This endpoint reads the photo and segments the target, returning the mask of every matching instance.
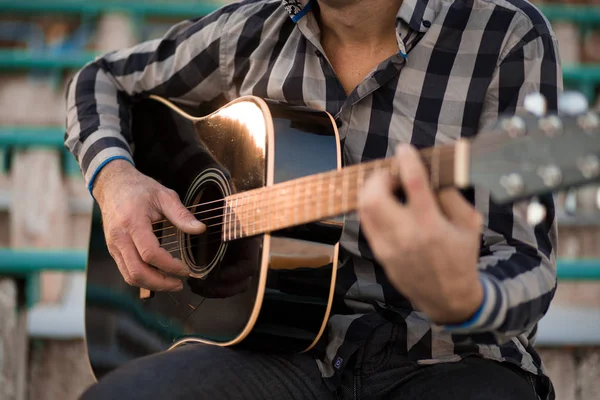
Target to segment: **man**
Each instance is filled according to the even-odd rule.
[[[397,154],[400,182],[385,175],[372,176],[362,193],[358,215],[349,216],[344,230],[337,291],[347,308],[331,316],[327,332],[327,355],[315,360],[312,354],[262,354],[237,349],[196,345],[135,361],[106,377],[86,393],[83,398],[256,399],[384,398],[401,399],[553,399],[553,388],[533,347],[537,323],[548,308],[556,287],[555,264],[556,228],[553,209],[549,209],[546,220],[533,229],[509,208],[491,203],[488,194],[478,189],[463,196],[453,189],[433,194],[415,149],[476,135],[477,130],[503,113],[523,112],[524,95],[541,91],[553,111],[562,85],[556,38],[540,12],[524,0],[316,0],[248,0],[223,7],[206,18],[183,22],[169,31],[164,38],[107,55],[86,66],[71,82],[68,92],[68,147],[78,159],[90,189],[101,207],[109,248],[126,282],[155,290],[180,290],[180,280],[151,269],[150,265],[168,273],[185,276],[188,268],[159,248],[150,224],[164,216],[187,233],[198,233],[204,229],[170,191],[138,172],[132,164],[128,109],[133,101],[154,94],[188,105],[219,104],[250,94],[326,110],[338,121],[346,165]],[[404,187],[407,202],[401,203],[391,193],[400,185]]]

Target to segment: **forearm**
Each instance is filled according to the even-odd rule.
[[[97,173],[109,162],[115,159],[123,159],[132,163],[132,134],[130,130],[130,110],[135,99],[146,97],[151,94],[184,101],[188,104],[198,104],[211,100],[221,94],[223,87],[220,74],[219,56],[223,26],[229,15],[226,11],[222,10],[199,20],[183,22],[175,26],[161,39],[145,42],[127,49],[107,54],[88,64],[72,79],[67,89],[67,127],[65,144],[78,160],[86,182],[91,192]]]
[[[116,159],[122,159],[133,163],[132,153],[130,145],[131,137],[129,130],[129,100],[125,94],[120,93],[111,79],[96,63],[90,63],[79,72],[70,82],[67,91],[67,116],[65,145],[78,161],[86,183],[90,191],[98,172],[109,162]]]
[[[480,343],[502,343],[531,329],[547,312],[556,289],[556,268],[555,251],[557,230],[552,207],[546,220],[534,228],[529,226],[509,207],[498,208],[491,205],[492,218],[488,215],[487,220],[495,230],[488,228],[484,231],[482,254],[479,261],[479,276],[485,291],[484,299],[478,311],[470,320],[458,325],[442,327],[457,335],[465,335],[465,339],[470,338]]]

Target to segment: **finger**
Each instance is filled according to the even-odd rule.
[[[159,205],[161,213],[176,227],[186,233],[198,235],[204,232],[206,228],[204,224],[195,217],[181,202],[176,192],[170,190],[162,193],[159,199]]]
[[[121,274],[126,282],[130,280],[130,276],[119,250],[117,249],[112,249],[109,251],[117,266]]]
[[[419,154],[415,148],[407,144],[401,144],[396,147],[395,161],[399,171],[399,176],[407,201],[409,207],[421,215],[430,215],[433,213],[439,213],[434,194],[430,187],[429,182],[428,174]]]
[[[182,289],[183,285],[181,281],[173,277],[167,275],[163,272],[151,267],[142,260],[133,242],[129,239],[123,239],[119,249],[126,265],[129,276],[127,283],[133,286],[137,286],[156,291],[177,291]]]
[[[440,191],[437,196],[439,206],[446,217],[456,225],[472,229],[480,229],[482,225],[482,215],[475,209],[471,203],[467,201],[464,197],[457,189],[449,188]]]
[[[141,221],[130,227],[130,234],[134,244],[143,262],[171,274],[183,276],[189,276],[190,271],[183,261],[175,258],[165,249],[160,246],[158,239],[152,231],[151,223],[148,219],[147,221]]]
[[[403,227],[409,225],[407,221],[410,217],[406,209],[396,198],[393,192],[395,184],[388,173],[374,173],[366,182],[360,194],[358,204],[358,212],[361,223],[372,240],[389,237]]]

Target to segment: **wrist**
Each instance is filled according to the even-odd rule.
[[[104,194],[106,190],[110,185],[110,183],[114,181],[115,177],[128,173],[135,168],[129,159],[119,158],[114,159],[109,159],[105,164],[100,166],[90,182],[90,191],[95,200],[100,204],[101,204],[104,198]]]
[[[456,292],[452,299],[448,300],[445,308],[439,312],[432,318],[435,323],[441,325],[458,325],[469,324],[472,320],[477,318],[485,302],[485,292],[484,287],[480,279],[476,278],[465,290]]]

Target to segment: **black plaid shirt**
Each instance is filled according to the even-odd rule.
[[[89,187],[100,168],[114,158],[132,159],[129,126],[129,105],[134,97],[156,94],[188,106],[209,102],[225,103],[243,95],[255,95],[326,110],[340,121],[344,161],[347,165],[389,156],[398,142],[409,142],[420,148],[474,136],[480,127],[497,118],[499,113],[523,111],[523,97],[532,91],[546,95],[550,111],[557,108],[557,96],[562,86],[557,41],[546,20],[536,8],[524,0],[404,0],[397,17],[398,54],[381,63],[348,96],[337,79],[319,42],[319,28],[310,5],[303,1],[249,0],[223,7],[207,17],[178,23],[163,38],[103,56],[80,70],[68,88],[67,146],[77,158]],[[532,229],[512,207],[501,207],[491,202],[487,192],[476,188],[470,197],[485,218],[479,266],[486,297],[476,316],[458,326],[437,326],[392,288],[365,241],[355,214],[348,216],[343,238],[337,293],[343,294],[343,308],[330,318],[327,350],[317,363],[327,381],[334,387],[348,359],[377,325],[392,318],[398,326],[399,340],[406,342],[406,358],[422,364],[455,361],[472,354],[515,364],[534,374],[545,377],[543,365],[533,346],[538,322],[547,310],[556,288],[556,226],[554,210],[549,208],[545,222]]]

